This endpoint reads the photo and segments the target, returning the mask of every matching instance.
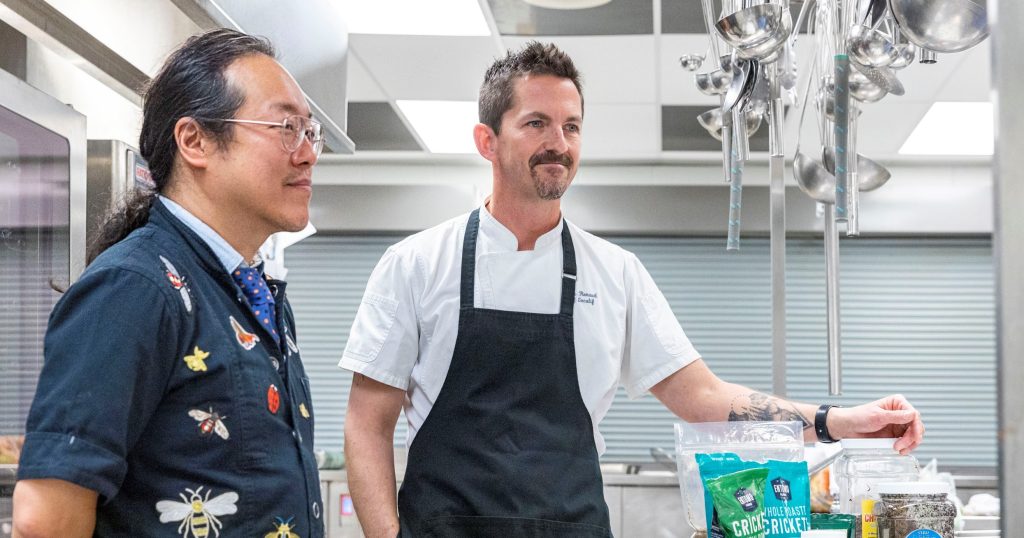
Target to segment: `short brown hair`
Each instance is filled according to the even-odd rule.
[[[532,40],[519,51],[508,51],[505,57],[495,61],[487,71],[480,89],[478,108],[480,122],[489,126],[496,133],[500,133],[500,125],[503,114],[513,107],[515,80],[528,74],[541,75],[550,75],[571,80],[579,93],[582,111],[583,97],[581,75],[568,55],[552,43],[544,44]]]

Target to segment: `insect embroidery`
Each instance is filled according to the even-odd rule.
[[[223,421],[227,416],[221,416],[217,413],[213,411],[211,406],[208,412],[200,409],[193,409],[187,414],[199,422],[199,429],[201,434],[205,437],[215,433],[226,441],[229,437],[229,432]]]
[[[205,359],[209,357],[210,353],[203,351],[196,345],[192,355],[186,355],[184,358],[185,364],[193,371],[206,371],[207,369],[205,362]]]
[[[286,521],[279,517],[274,517],[278,522],[274,525],[277,527],[275,531],[265,534],[264,538],[299,538],[301,536],[291,531],[296,527],[290,524],[294,517],[291,517]]]
[[[183,278],[172,263],[166,258],[162,256],[158,256],[166,267],[166,275],[173,288],[179,291],[187,311],[191,312],[192,308],[192,304],[188,289]]]
[[[186,488],[190,496],[186,497],[184,493],[179,493],[179,497],[185,502],[163,500],[156,503],[156,508],[160,515],[159,519],[161,523],[181,521],[177,531],[185,538],[206,538],[209,534],[209,529],[213,529],[215,537],[219,536],[219,531],[223,525],[216,516],[229,515],[237,512],[236,503],[239,497],[236,492],[227,492],[210,499],[211,489],[203,495],[201,486],[194,490]]]
[[[260,340],[256,334],[248,332],[237,322],[232,315],[229,320],[238,342],[245,350],[251,350]]]
[[[310,418],[310,414],[305,404],[306,403],[300,403],[299,410],[302,417],[308,419]]]

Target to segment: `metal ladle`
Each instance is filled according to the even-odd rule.
[[[866,192],[874,190],[882,186],[891,178],[891,174],[889,170],[875,161],[859,153],[857,155],[857,167],[858,173],[857,182],[858,190],[862,192]],[[835,158],[834,151],[829,147],[825,147],[823,151],[823,163],[825,168],[830,174],[834,174],[835,166]],[[828,200],[818,200],[824,202]]]
[[[879,86],[869,79],[857,69],[851,69],[849,72],[848,85],[850,97],[861,102],[869,103],[876,102],[884,98],[887,93],[885,89]]]
[[[698,123],[704,128],[717,140],[722,140],[723,132],[722,113],[720,108],[716,107],[709,110],[697,116]],[[759,129],[763,122],[763,108],[751,106],[744,112],[745,120],[746,133],[748,137],[753,136]]]
[[[731,71],[726,71],[721,69],[717,69],[708,73],[700,73],[695,75],[695,80],[698,90],[707,95],[715,96],[725,94],[730,86],[733,76]]]
[[[905,94],[905,90],[902,84],[895,75],[895,71],[888,67],[875,68],[862,65],[856,62],[851,62],[855,70],[862,74],[876,86],[882,89],[889,94],[900,96]]]
[[[904,35],[914,44],[932,51],[947,53],[963,51],[983,41],[989,34],[986,8],[970,0],[890,0],[890,9]]]
[[[741,57],[768,61],[785,43],[793,29],[793,20],[788,10],[777,4],[763,3],[737,11],[719,20],[715,27],[721,37],[736,50]]]

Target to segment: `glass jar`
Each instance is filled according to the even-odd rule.
[[[917,481],[919,477],[919,467],[915,457],[901,455],[892,448],[896,439],[887,438],[883,439],[845,439],[841,441],[843,452],[834,463],[833,475],[836,482],[840,513],[857,515],[855,538],[879,538],[874,512],[874,503],[879,499],[877,489],[879,484],[887,482],[908,482]]]
[[[875,514],[880,538],[954,538],[954,525],[956,514],[956,507],[948,498],[948,484],[937,482],[910,482],[908,483],[888,483],[879,485],[878,492],[880,499],[875,505]]]

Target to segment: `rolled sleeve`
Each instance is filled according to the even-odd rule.
[[[163,397],[177,355],[180,324],[178,316],[170,314],[168,297],[159,286],[170,286],[133,271],[119,268],[105,268],[87,272],[62,298],[54,308],[45,337],[44,363],[26,425],[26,439],[19,464],[18,479],[51,478],[65,480],[96,491],[108,500],[117,494],[127,470],[128,454],[145,429],[149,419]]]
[[[400,254],[392,247],[383,256],[371,275],[365,292],[355,317],[339,366],[391,386],[405,390],[409,388],[409,380],[419,352],[419,326],[414,299],[416,284],[420,279],[414,259]]]
[[[629,396],[635,399],[643,395],[652,387],[670,375],[699,358],[699,354],[685,334],[669,304],[646,269],[634,255],[630,255],[625,268],[626,272],[625,279],[628,297],[629,311],[627,318],[627,340],[622,368],[622,380]]]

